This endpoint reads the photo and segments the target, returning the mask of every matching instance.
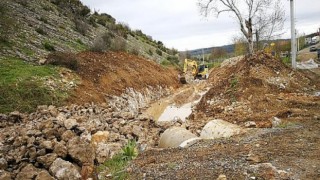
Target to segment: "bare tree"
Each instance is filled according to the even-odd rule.
[[[280,27],[277,23],[280,15],[282,17],[284,12],[280,5],[280,0],[198,0],[198,5],[202,14],[207,17],[209,15],[213,12],[217,17],[222,13],[229,12],[234,15],[240,25],[240,29],[247,41],[249,54],[252,54],[254,50],[253,45],[254,40],[253,33],[254,35],[254,30],[259,33],[257,37],[259,37],[259,34],[265,34],[270,36],[278,29],[274,26]]]

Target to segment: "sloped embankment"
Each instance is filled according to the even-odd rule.
[[[146,93],[147,89],[152,89],[154,90],[164,88],[177,88],[179,84],[177,77],[177,71],[169,68],[164,68],[152,61],[141,57],[122,52],[109,52],[105,53],[84,52],[77,54],[78,65],[77,72],[83,81],[76,90],[75,94],[70,100],[70,102],[79,104],[89,102],[96,102],[100,103],[105,101],[107,97],[115,96],[119,96],[124,93],[129,89],[133,89],[142,93]]]
[[[233,123],[249,126],[247,122],[251,122],[254,127],[272,127],[272,117],[285,119],[289,121],[294,120],[299,120],[312,118],[320,107],[320,97],[314,96],[314,92],[320,89],[319,84],[315,81],[310,79],[305,72],[293,70],[289,67],[278,60],[264,53],[259,53],[251,57],[245,57],[237,61],[237,63],[230,63],[226,62],[220,67],[213,70],[210,76],[209,81],[211,88],[208,92],[202,99],[191,116],[193,120],[191,123],[199,127],[204,126],[208,118],[221,118]]]

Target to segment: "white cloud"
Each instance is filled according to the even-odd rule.
[[[86,5],[93,9],[97,10],[101,13],[104,12],[109,14],[118,20],[116,21],[128,23],[131,28],[136,29],[140,29],[146,34],[151,35],[154,39],[162,41],[167,47],[174,47],[180,50],[192,49],[204,47],[223,45],[231,43],[231,40],[234,35],[239,34],[238,25],[234,19],[228,14],[223,14],[217,18],[213,17],[205,18],[200,15],[197,5],[197,0],[111,0],[80,0]],[[304,0],[302,1],[297,1],[296,6],[297,28],[299,32],[311,33],[316,31],[316,29],[320,27],[320,13],[319,9],[320,5],[320,0]],[[290,37],[290,23],[289,0],[284,0],[283,4],[286,11],[286,17],[287,21],[284,29],[285,33],[284,38]]]

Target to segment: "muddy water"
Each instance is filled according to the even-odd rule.
[[[165,99],[163,99],[153,104],[146,110],[146,114],[151,115],[155,120],[160,121],[171,121],[180,119],[184,122],[188,116],[192,113],[192,107],[198,103],[202,97],[208,90],[206,89],[199,90],[199,87],[188,87]]]

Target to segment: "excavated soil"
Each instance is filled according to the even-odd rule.
[[[306,71],[293,70],[289,67],[278,60],[266,54],[260,53],[251,57],[245,57],[236,64],[232,66],[227,65],[222,67],[216,68],[211,74],[208,82],[211,87],[208,93],[201,100],[191,117],[191,122],[197,129],[201,129],[209,119],[216,118],[220,118],[239,125],[244,126],[245,122],[252,121],[256,123],[258,127],[271,127],[271,118],[276,117],[280,118],[285,121],[298,120],[302,120],[307,118],[311,118],[316,115],[320,107],[320,97],[313,96],[315,92],[320,90],[320,85],[319,76],[315,73],[308,70]]]
[[[180,86],[177,77],[178,71],[172,68],[164,68],[157,64],[153,61],[145,59],[141,57],[121,52],[109,52],[105,53],[85,52],[77,54],[78,66],[77,72],[83,81],[80,84],[73,95],[70,99],[70,103],[81,104],[89,102],[94,102],[98,103],[105,102],[105,98],[108,96],[115,95],[117,96],[121,94],[128,88],[132,88],[138,91],[142,91],[147,87],[157,87],[176,88]]]
[[[218,179],[260,179],[320,179],[320,139],[319,134],[320,110],[320,97],[314,94],[320,90],[319,68],[314,70],[293,70],[278,60],[266,54],[259,53],[251,57],[245,57],[232,63],[223,63],[221,67],[215,68],[210,75],[207,86],[211,89],[202,97],[200,102],[195,108],[187,123],[187,129],[198,135],[203,126],[210,120],[220,118],[248,129],[245,134],[226,139],[210,140],[202,140],[188,148],[153,149],[141,154],[133,161],[128,169],[131,179]]]

